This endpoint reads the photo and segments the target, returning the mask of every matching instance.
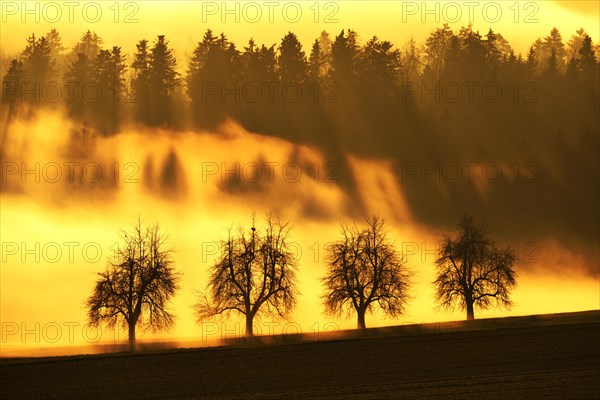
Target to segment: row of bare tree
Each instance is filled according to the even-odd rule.
[[[258,315],[287,319],[294,308],[300,293],[296,283],[298,264],[289,242],[290,226],[269,215],[259,227],[253,217],[251,229],[230,230],[227,239],[222,241],[221,252],[211,267],[209,283],[195,307],[199,323],[215,316],[236,313],[244,315],[246,323],[246,336],[253,336],[253,319]],[[136,328],[160,330],[170,327],[175,319],[167,307],[179,286],[181,275],[176,269],[166,235],[160,231],[158,224],[144,225],[138,220],[131,232],[122,232],[123,247],[99,276],[92,294],[87,301],[88,316],[91,324],[128,328],[130,345],[135,342]],[[329,316],[357,315],[359,329],[365,329],[365,314],[377,307],[392,318],[403,313],[409,300],[412,274],[405,259],[388,236],[384,219],[376,216],[366,218],[364,227],[342,225],[340,237],[327,248],[327,270],[322,279],[324,290],[322,297],[326,312]],[[434,283],[439,307],[443,309],[459,308],[467,311],[467,319],[474,319],[474,307],[484,309],[492,306],[511,307],[509,292],[516,286],[515,258],[511,248],[501,248],[489,238],[483,226],[468,215],[457,223],[457,236],[446,235],[441,241],[436,260],[437,274]]]

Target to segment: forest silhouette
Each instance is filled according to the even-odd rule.
[[[527,54],[516,53],[500,33],[491,30],[482,35],[470,25],[454,32],[447,24],[432,31],[424,44],[409,40],[399,47],[376,37],[364,41],[351,29],[332,35],[324,32],[306,49],[291,31],[277,44],[258,44],[252,39],[241,48],[224,35],[207,30],[187,61],[177,56],[164,35],[139,41],[131,57],[123,48],[107,46],[96,33],[87,31],[71,49],[64,48],[58,31],[28,38],[23,52],[6,66],[2,84],[2,101],[6,105],[3,119],[35,113],[36,109],[66,108],[70,118],[100,135],[115,135],[125,126],[137,125],[175,130],[193,129],[218,131],[220,125],[232,118],[249,131],[319,148],[339,172],[337,182],[351,198],[349,213],[357,215],[366,211],[357,190],[360,184],[350,172],[348,154],[367,159],[391,160],[398,183],[402,186],[414,218],[432,227],[451,226],[452,218],[467,211],[484,215],[503,239],[524,240],[550,237],[584,253],[589,262],[588,273],[597,274],[598,261],[600,177],[598,166],[600,92],[598,55],[599,47],[581,28],[565,41],[556,28],[532,44]],[[453,164],[491,164],[504,167],[502,179],[487,179],[486,196],[467,175],[458,180],[439,179],[440,169]],[[51,102],[43,89],[53,85],[63,89],[60,98]],[[236,186],[224,181],[223,186],[235,192]]]

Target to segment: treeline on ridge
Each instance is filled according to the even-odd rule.
[[[310,132],[324,130],[335,136],[342,127],[351,131],[344,134],[353,136],[353,128],[343,125],[344,116],[359,111],[369,129],[391,130],[396,121],[413,128],[419,127],[421,114],[415,104],[426,103],[435,109],[455,103],[504,103],[506,107],[524,102],[539,102],[546,95],[559,102],[577,100],[588,103],[598,92],[598,48],[581,28],[565,43],[556,27],[545,38],[536,40],[526,55],[517,54],[502,35],[491,30],[483,36],[470,25],[455,32],[445,25],[433,31],[422,46],[410,39],[402,48],[396,48],[391,42],[374,37],[361,44],[357,33],[351,30],[343,31],[333,38],[325,31],[314,42],[309,52],[305,50],[295,34],[289,31],[278,44],[259,45],[252,39],[241,49],[223,34],[217,35],[208,29],[187,63],[176,57],[165,36],[159,35],[154,41],[140,40],[132,57],[128,57],[120,46],[104,48],[103,40],[95,32],[87,31],[70,51],[64,47],[59,33],[54,29],[42,37],[31,36],[19,57],[11,61],[3,78],[3,101],[12,110],[21,103],[49,104],[54,102],[47,87],[51,82],[61,88],[58,103],[65,104],[71,117],[76,120],[89,122],[102,134],[115,134],[126,120],[149,126],[180,128],[189,123],[201,128],[215,128],[227,118],[234,118],[253,131],[319,141],[319,135]],[[496,88],[482,88],[492,82],[504,91],[499,100]],[[569,91],[570,96],[555,96],[562,91]]]

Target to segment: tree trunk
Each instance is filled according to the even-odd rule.
[[[466,307],[467,313],[467,320],[474,320],[474,306],[472,301],[467,301]]]
[[[357,329],[364,329],[366,328],[365,319],[365,312],[366,310],[362,308],[359,308],[357,311],[358,321],[357,325]]]
[[[251,337],[254,336],[253,331],[253,315],[249,313],[247,314],[246,315],[246,329],[245,333],[247,337]]]
[[[135,342],[136,338],[135,337],[135,324],[131,323],[130,323],[128,327],[128,332],[129,346],[131,351],[133,351],[135,348]]]

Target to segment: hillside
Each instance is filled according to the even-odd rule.
[[[241,341],[225,347],[150,351],[146,352],[47,358],[1,359],[0,398],[11,399],[59,398],[63,399],[102,398],[236,399],[309,398],[345,399],[406,398],[559,398],[596,398],[600,388],[600,310],[588,312],[481,320],[475,321],[372,329],[360,334],[353,333],[339,334],[335,340],[315,342],[297,338],[274,338],[275,344]]]

